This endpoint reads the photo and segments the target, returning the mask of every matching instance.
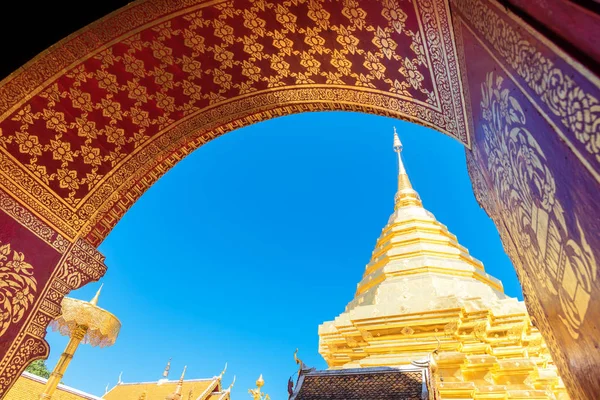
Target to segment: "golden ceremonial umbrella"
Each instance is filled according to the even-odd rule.
[[[98,300],[102,287],[102,285],[92,300],[88,302],[67,297],[62,300],[62,314],[49,325],[54,329],[70,339],[64,352],[61,356],[47,382],[40,399],[50,399],[63,376],[79,344],[89,344],[93,346],[106,347],[114,344],[120,330],[121,323],[113,314],[97,306]]]

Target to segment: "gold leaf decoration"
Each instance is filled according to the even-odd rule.
[[[19,322],[32,304],[34,300],[34,295],[37,289],[37,282],[33,275],[33,266],[25,261],[25,257],[22,252],[18,252],[12,249],[10,243],[4,244],[0,243],[0,337],[5,334],[11,324]]]

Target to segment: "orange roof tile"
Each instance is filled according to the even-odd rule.
[[[42,393],[47,379],[25,372],[17,380],[14,385],[6,395],[5,400],[31,400],[38,399],[40,394]],[[54,400],[102,400],[101,398],[64,385],[58,385],[57,389],[52,398]]]
[[[178,381],[175,380],[162,383],[156,382],[126,383],[120,383],[102,397],[106,400],[138,400],[143,393],[146,392],[146,400],[163,400],[175,391]],[[208,379],[196,379],[186,380],[183,382],[182,393],[184,399],[187,399],[191,391],[193,399],[205,400],[210,396],[212,392],[220,389],[220,379],[217,377]]]

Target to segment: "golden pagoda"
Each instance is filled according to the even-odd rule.
[[[569,399],[541,333],[533,326],[523,302],[505,295],[500,281],[486,273],[482,263],[471,255],[433,214],[425,209],[418,194],[412,186],[401,157],[402,146],[394,128],[394,149],[398,157],[398,189],[395,199],[395,209],[379,238],[353,299],[346,307],[344,312],[332,321],[323,323],[319,328],[320,343],[319,350],[331,369],[352,369],[368,367],[403,367],[429,359],[437,395],[442,399]]]

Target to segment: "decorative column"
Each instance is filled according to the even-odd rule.
[[[62,313],[51,325],[53,329],[70,338],[65,350],[62,354],[44,388],[44,392],[40,395],[39,400],[45,400],[51,399],[66,371],[78,347],[82,342],[97,346],[105,347],[114,344],[120,330],[121,324],[116,317],[104,309],[97,307],[98,300],[102,287],[102,285],[92,300],[88,302],[65,297],[62,303]]]
[[[49,378],[46,384],[44,391],[40,396],[40,399],[50,399],[54,393],[74,355],[75,352],[86,333],[88,329],[86,326],[78,326],[72,334],[70,339],[66,347]]]

